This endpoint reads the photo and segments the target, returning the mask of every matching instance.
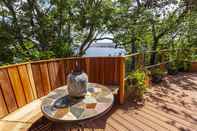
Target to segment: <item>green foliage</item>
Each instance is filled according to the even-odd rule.
[[[109,0],[87,0],[83,1],[79,0],[71,0],[67,1],[63,0],[49,0],[43,1],[39,0],[37,1],[33,0],[21,1],[14,0],[10,1],[8,0],[0,1],[0,56],[1,54],[0,63],[14,63],[31,60],[35,60],[51,58],[56,57],[68,57],[74,55],[75,49],[79,48],[78,54],[82,55],[89,47],[92,43],[101,38],[97,36],[103,36],[103,34],[107,32],[106,27],[111,20],[112,13],[114,12],[113,1]]]
[[[178,67],[175,61],[173,61],[167,64],[167,68],[168,74],[172,75],[176,75],[178,72]]]
[[[129,73],[127,77],[126,84],[126,88],[128,91],[129,92],[131,91],[132,98],[133,97],[136,99],[142,99],[144,94],[147,90],[147,86],[145,82],[146,78],[146,73],[144,71],[140,70],[136,70],[136,71]]]
[[[180,50],[175,50],[171,51],[170,56],[171,66],[170,68],[172,69],[176,67],[176,70],[179,71],[188,71],[191,65],[190,63],[192,59],[194,51],[193,51],[189,48],[182,47],[180,48],[178,49]]]
[[[4,0],[0,2],[0,64],[10,63],[14,63],[31,60],[36,60],[57,57],[67,57],[75,55],[83,55],[92,43],[99,41],[97,40],[109,39],[116,43],[118,47],[123,47],[128,53],[141,52],[149,50],[172,49],[182,47],[196,47],[197,37],[197,14],[195,8],[188,8],[186,1],[181,0],[169,1],[158,0],[153,2],[136,0],[82,0],[26,0]],[[156,59],[154,54],[149,57],[153,63]],[[76,47],[80,51],[76,54],[75,52]],[[170,8],[173,4],[174,8]],[[109,35],[113,37],[108,37]]]
[[[155,69],[151,69],[150,74],[152,78],[152,82],[155,83],[160,83],[161,82],[163,77],[165,76],[166,72],[163,70],[159,68],[153,68]]]

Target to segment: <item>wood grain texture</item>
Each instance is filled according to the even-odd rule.
[[[52,90],[60,86],[61,84],[60,76],[58,75],[59,71],[59,66],[57,62],[49,62],[48,65],[49,74],[51,86]]]
[[[8,121],[0,121],[0,131],[28,131],[29,126],[31,126],[31,124],[27,123],[14,122],[10,121],[12,122]]]
[[[25,123],[33,123],[37,121],[37,120],[43,116],[43,114],[42,114],[40,106],[41,106],[41,99],[36,99],[38,100],[35,100],[32,102],[26,105],[21,108],[20,108],[14,112],[13,112],[1,119],[1,120],[8,121],[15,121]]]
[[[114,84],[117,85],[119,85],[119,79],[120,75],[119,77],[120,71],[120,65],[119,58],[115,58],[115,75],[113,76],[115,76],[114,80]]]
[[[58,65],[59,63],[59,72],[61,83],[61,85],[65,85],[66,83],[65,69],[65,65],[64,61],[59,61]]]
[[[90,72],[90,59],[89,58],[85,58],[85,67],[86,69],[85,70],[88,76],[89,76]]]
[[[39,98],[45,95],[44,92],[42,80],[40,68],[39,63],[37,64],[32,64],[32,71],[35,84],[36,91],[38,98]]]
[[[3,94],[1,90],[1,87],[0,89],[0,118],[1,118],[8,114],[8,112],[6,104],[4,99]],[[1,86],[1,85],[0,84],[0,86]]]
[[[8,74],[7,70],[5,69],[1,69],[0,72],[0,83],[2,92],[4,96],[5,102],[7,106],[9,112],[15,111],[18,107],[17,106],[16,100],[15,97],[11,84]]]
[[[111,70],[110,66],[110,62],[109,59],[111,58],[106,58],[104,61],[104,77],[105,81],[104,79],[104,84],[107,85],[111,84],[110,79],[111,81],[110,76]]]
[[[35,84],[33,76],[32,68],[30,63],[29,63],[25,66],[27,67],[27,71],[29,76],[30,83],[32,88],[34,99],[37,99],[38,98],[37,95]]]
[[[22,86],[21,80],[19,75],[17,67],[11,67],[13,68],[8,68],[8,71],[9,77],[11,81],[11,82],[13,88],[17,103],[18,106],[21,107],[25,105],[26,103],[26,99],[24,90]]]
[[[50,80],[49,76],[47,63],[46,62],[44,63],[40,63],[40,67],[42,80],[43,85],[44,93],[46,96],[51,90]]]
[[[22,84],[25,94],[27,102],[28,103],[32,101],[33,99],[34,101],[34,97],[31,85],[29,78],[29,76],[27,70],[26,65],[21,65],[17,67],[19,68],[18,69],[20,77]]]
[[[119,85],[121,79],[118,74],[121,74],[120,57],[89,57],[87,58],[65,59],[56,60],[52,61],[44,61],[21,64],[15,66],[11,66],[5,69],[0,69],[0,83],[2,86],[2,91],[9,113],[17,109],[17,103],[19,107],[20,107],[27,103],[31,102],[33,100],[41,97],[48,94],[51,90],[63,85],[66,84],[66,79],[68,74],[72,72],[76,67],[77,62],[79,68],[87,73],[89,77],[89,81],[103,84],[108,85]],[[7,71],[7,70],[9,70],[9,75]],[[13,84],[13,89],[11,88]],[[15,96],[16,93],[16,98]]]

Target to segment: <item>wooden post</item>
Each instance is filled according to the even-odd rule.
[[[125,96],[125,80],[124,82],[125,76],[125,57],[120,57],[120,68],[119,81],[120,85],[119,89],[120,87],[119,92],[119,100],[120,104],[124,104]]]
[[[164,58],[164,54],[163,53],[159,54],[161,55],[161,61],[160,68],[161,70],[165,70]]]

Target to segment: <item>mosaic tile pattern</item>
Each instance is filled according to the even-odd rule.
[[[66,94],[68,94],[66,86],[60,87],[53,91],[43,99],[41,107],[43,114],[48,118],[55,121],[79,121],[94,117],[101,114],[107,110],[110,109],[113,103],[114,99],[114,97],[111,91],[106,87],[99,84],[92,83],[88,83],[88,91],[85,97],[83,98],[71,98]],[[67,105],[63,107],[60,107],[62,108],[56,106],[57,104],[60,105]],[[62,103],[57,102],[61,100],[64,100],[60,102]]]

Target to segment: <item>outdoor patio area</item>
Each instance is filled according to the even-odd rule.
[[[165,131],[169,130],[174,131],[178,130],[181,131],[197,131],[197,74],[193,73],[179,73],[178,75],[165,77],[165,80],[159,85],[154,85],[146,95],[145,100],[146,98],[145,104],[140,103],[136,104],[129,99],[124,105],[115,104],[110,112],[106,115],[102,117],[97,120],[86,122],[82,124],[82,128],[73,128],[67,130],[98,131],[104,130],[109,131],[125,131],[129,130],[134,131],[139,131],[143,130],[147,131],[151,130]],[[39,129],[43,131],[64,131],[68,129],[63,125],[57,124],[53,124],[44,118],[42,118],[34,124],[31,128],[32,131],[36,131]],[[13,123],[10,122],[10,126],[14,126]],[[29,124],[27,123],[21,123],[21,129],[23,124]],[[7,121],[1,121],[2,123]]]

